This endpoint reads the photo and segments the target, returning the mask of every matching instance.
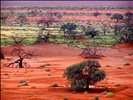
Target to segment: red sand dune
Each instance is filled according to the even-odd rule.
[[[47,44],[43,43],[45,44],[41,44],[30,46],[24,46],[23,48],[27,51],[31,51],[37,49],[37,53],[41,55],[35,60],[25,59],[25,61],[29,63],[31,66],[30,68],[26,70],[25,68],[19,69],[21,68],[8,68],[3,66],[3,64],[7,62],[6,60],[1,60],[1,100],[54,100],[61,100],[65,97],[66,97],[70,100],[94,100],[94,96],[98,95],[100,100],[132,100],[133,98],[133,66],[133,55],[129,55],[131,52],[133,48],[132,47],[124,48],[118,46],[117,48],[102,48],[103,54],[106,56],[100,59],[96,59],[101,63],[102,68],[100,68],[105,70],[109,79],[106,84],[102,81],[95,85],[104,86],[108,86],[108,89],[98,88],[91,87],[88,94],[83,94],[84,91],[74,94],[65,85],[71,83],[62,77],[63,72],[66,68],[68,66],[84,60],[86,59],[77,56],[82,52],[82,49],[74,48],[69,48],[65,45],[55,44]],[[15,59],[18,57],[14,56],[11,56],[10,53],[13,47],[14,46],[2,46],[2,48],[4,52],[6,58],[11,58],[11,57]],[[113,92],[115,94],[113,98],[107,98],[106,95],[100,94],[100,93],[104,91]],[[50,65],[45,67],[51,69],[49,70],[51,71],[47,72],[42,68],[42,69],[37,68],[39,65],[47,63],[51,64]],[[28,82],[28,86],[25,86],[17,87],[18,84],[20,79],[24,79]],[[53,83],[58,83],[59,87],[54,88],[49,85]],[[127,62],[131,64],[128,66],[124,66],[123,64]],[[33,89],[30,87],[34,85],[37,88]],[[114,86],[117,84],[121,84],[121,86]],[[107,64],[111,66],[112,67],[106,67]],[[123,69],[118,69],[115,67],[120,67]],[[50,72],[51,76],[47,76]]]

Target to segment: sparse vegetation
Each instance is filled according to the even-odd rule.
[[[114,86],[121,86],[121,84],[117,84]]]
[[[65,97],[61,100],[70,100],[66,97]]]
[[[127,66],[131,64],[127,62],[123,64],[125,65],[123,66]]]
[[[37,97],[39,100],[42,96],[42,94],[46,94],[43,97],[45,99],[60,99],[64,100],[75,99],[80,100],[84,99],[87,100],[91,99],[94,100],[105,99],[105,97],[117,99],[118,97],[115,98],[113,90],[117,96],[122,88],[130,90],[131,88],[131,84],[130,79],[132,72],[130,67],[132,66],[131,59],[133,54],[132,50],[133,36],[133,19],[133,12],[132,14],[133,7],[127,6],[93,6],[50,6],[43,6],[39,7],[36,3],[37,6],[19,7],[1,7],[1,39],[0,37],[1,45],[0,51],[1,67],[2,94],[2,99],[10,99],[8,98],[16,99],[20,98],[31,99]],[[129,94],[124,93],[118,98],[129,97],[130,100],[131,95],[130,91],[125,91]],[[36,59],[37,55],[34,49],[37,48],[37,52],[41,57],[41,59]],[[13,83],[19,78],[23,78],[16,83],[16,87]],[[62,71],[64,70],[63,77],[68,79],[66,80],[61,78]],[[68,92],[74,93],[73,95],[65,96]],[[40,94],[41,85],[44,93],[41,93]],[[124,61],[123,65],[119,66],[121,61]],[[14,90],[13,89],[18,88],[20,93]],[[113,80],[115,74],[117,75],[116,80]],[[30,61],[33,57],[37,61]],[[29,95],[24,97],[23,97],[22,93]],[[35,89],[38,84],[40,84],[38,88],[39,89]],[[38,95],[31,93],[33,92],[39,93]],[[58,93],[62,94],[57,98]],[[77,57],[80,52],[81,57]],[[8,67],[16,67],[16,69],[10,68]],[[71,65],[69,66],[66,69],[66,65]],[[106,75],[105,70],[107,72],[108,78]],[[76,97],[72,96],[76,93]],[[99,94],[103,96],[96,95],[94,94]],[[77,65],[73,63],[78,62]],[[29,85],[35,83],[36,85]],[[124,46],[124,49],[120,49]],[[9,83],[12,82],[9,87]],[[87,59],[92,58],[93,60]],[[89,93],[91,96],[88,95],[88,91]],[[82,49],[84,51],[81,53]],[[127,45],[129,48],[127,49]],[[2,67],[4,66],[8,68]],[[33,66],[32,68],[29,66]],[[77,94],[77,92],[81,92]],[[102,65],[107,64],[104,66]]]
[[[37,88],[33,85],[30,87],[33,89]]]
[[[41,66],[40,64],[38,68],[44,68],[45,66],[45,64],[41,64]]]
[[[110,98],[114,97],[114,93],[113,92],[109,92],[105,95]]]
[[[112,67],[108,64],[107,63],[105,67]]]
[[[117,67],[117,69],[123,69],[121,67]]]
[[[45,68],[45,71],[50,71],[50,69],[49,68]]]
[[[94,100],[99,100],[99,96],[94,96]]]

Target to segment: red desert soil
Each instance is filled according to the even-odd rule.
[[[25,59],[25,61],[29,63],[31,66],[30,68],[26,70],[25,68],[19,69],[21,68],[8,68],[3,66],[3,64],[7,62],[6,60],[1,60],[1,100],[63,100],[64,97],[66,97],[70,100],[94,100],[94,96],[98,95],[100,100],[133,100],[133,55],[128,55],[132,53],[133,53],[133,45],[130,45],[130,47],[126,48],[127,43],[124,47],[119,46],[116,48],[102,48],[103,53],[106,56],[100,59],[97,59],[100,63],[102,67],[100,68],[105,70],[107,75],[109,79],[106,84],[103,80],[95,85],[104,86],[108,86],[108,90],[100,87],[96,87],[96,88],[92,86],[90,88],[89,93],[85,94],[83,93],[84,91],[73,94],[66,85],[69,85],[69,83],[66,79],[62,77],[63,72],[68,66],[87,59],[78,56],[82,51],[82,49],[74,48],[69,48],[65,45],[53,44],[42,44],[30,46],[24,46],[23,48],[28,51],[31,51],[37,49],[37,53],[41,55],[36,59],[35,60]],[[13,47],[9,46],[2,46],[5,56],[5,58],[12,58],[16,59],[18,57],[14,56],[11,56],[10,53]],[[107,96],[99,93],[104,92],[104,91],[113,92],[115,97],[111,98],[105,97]],[[43,67],[42,69],[36,67],[42,64],[43,64],[47,63],[51,65],[45,67],[50,69],[50,71],[49,72],[45,71]],[[28,82],[28,86],[24,86],[18,87],[17,86],[22,78]],[[49,86],[53,83],[57,83],[59,87],[55,87],[55,88]],[[127,66],[123,65],[127,62],[131,64]],[[34,85],[36,87],[34,90],[30,87]],[[111,67],[106,67],[107,63]],[[120,86],[115,86],[116,84],[120,84]],[[117,69],[117,67],[121,67],[121,69]],[[49,77],[48,74],[52,74]]]

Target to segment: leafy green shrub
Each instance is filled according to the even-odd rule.
[[[110,92],[109,92],[105,95],[108,97],[113,97],[114,95],[114,93]]]
[[[94,100],[99,100],[99,96],[94,96]]]

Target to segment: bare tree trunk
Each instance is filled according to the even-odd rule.
[[[89,81],[87,81],[87,84],[85,90],[86,91],[90,90],[89,89]]]
[[[20,59],[19,66],[19,68],[23,68],[23,64],[22,66],[23,59]]]

